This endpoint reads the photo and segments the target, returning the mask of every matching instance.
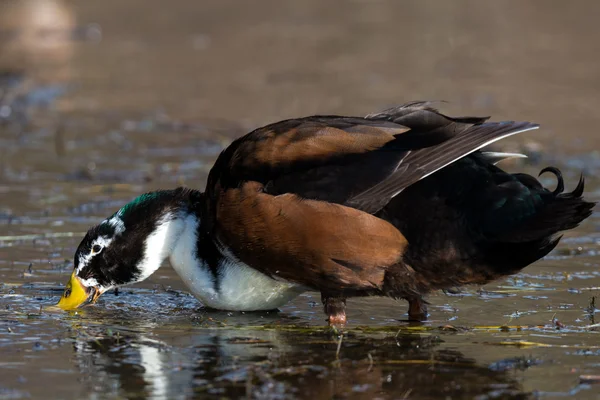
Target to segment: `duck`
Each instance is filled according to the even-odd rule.
[[[349,297],[380,296],[407,300],[410,321],[425,321],[428,317],[427,294],[469,285],[481,285],[514,274],[547,255],[559,242],[561,232],[574,229],[591,214],[595,203],[583,200],[584,182],[583,174],[573,192],[565,192],[564,179],[559,169],[550,166],[539,172],[555,174],[558,186],[551,191],[530,174],[506,172],[496,164],[503,159],[526,155],[485,151],[485,147],[504,138],[539,128],[536,123],[511,121],[489,122],[489,117],[451,117],[442,113],[430,101],[415,101],[361,117],[318,115],[289,119],[266,125],[237,139],[221,152],[209,173],[204,191],[185,187],[149,192],[139,196],[89,230],[75,251],[73,272],[57,305],[65,311],[95,303],[105,291],[147,280],[167,259],[192,294],[207,308],[232,311],[276,310],[307,290],[320,292],[327,324],[342,327],[347,323],[346,302]]]

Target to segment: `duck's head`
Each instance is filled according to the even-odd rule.
[[[182,188],[153,192],[138,197],[111,216],[89,230],[77,248],[74,258],[74,268],[61,299],[57,305],[64,310],[71,310],[96,301],[103,293],[112,288],[142,281],[152,274],[170,254],[174,244],[183,230],[186,217],[195,211],[190,208],[194,206],[193,194],[197,192]]]
[[[118,213],[90,229],[78,247],[74,257],[74,270],[58,305],[62,310],[74,309],[89,302],[95,302],[102,293],[119,284],[132,283],[136,281],[135,276],[137,272],[136,265],[140,262],[134,260],[135,248],[141,249],[144,243],[139,243],[140,237],[134,238],[124,235],[126,228],[124,223]]]

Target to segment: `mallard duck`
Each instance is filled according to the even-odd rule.
[[[314,116],[285,120],[259,128],[234,141],[219,156],[209,174],[205,192],[183,187],[143,194],[88,231],[75,252],[73,273],[58,306],[66,310],[96,301],[106,290],[146,280],[167,259],[192,293],[208,308],[236,311],[274,310],[305,291],[320,291],[329,324],[343,326],[346,322],[346,298],[361,296],[386,296],[408,300],[408,319],[421,321],[427,318],[425,295],[432,291],[470,284],[483,284],[518,271],[548,254],[559,242],[558,232],[574,228],[589,215],[594,204],[583,199],[584,177],[571,193],[564,193],[563,177],[558,169],[550,167],[541,171],[555,174],[559,184],[553,192],[543,187],[535,177],[521,173],[509,174],[495,165],[501,159],[520,155],[480,151],[485,146],[509,136],[539,128],[536,124],[525,122],[487,122],[488,118],[445,116],[427,102],[414,102],[362,117]]]

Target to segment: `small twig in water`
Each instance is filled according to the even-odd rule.
[[[515,318],[511,315],[509,319],[504,325],[505,326],[510,326],[510,324],[514,319]],[[516,311],[516,312],[518,316],[518,311]]]
[[[252,388],[253,372],[251,368],[248,368],[247,375],[247,377],[245,385],[246,397],[249,399],[253,398],[252,397]]]
[[[367,372],[371,372],[373,368],[373,364],[374,364],[373,358],[370,352],[369,353],[368,351],[367,356],[369,360],[369,367],[367,371]]]
[[[430,370],[434,370],[435,368],[436,361],[435,359],[435,355],[432,351],[430,359],[431,364],[429,368]]]
[[[587,309],[588,316],[589,320],[590,318],[591,324],[595,324],[595,320],[594,316],[595,316],[596,307],[595,300],[596,300],[595,296],[592,296],[590,300],[590,301],[589,305]]]
[[[552,325],[558,329],[564,328],[564,324],[563,324],[557,319],[556,318],[556,313],[555,313],[552,318]]]
[[[341,334],[337,345],[336,355],[336,359],[339,360],[339,354],[341,349],[343,338],[343,334]]]

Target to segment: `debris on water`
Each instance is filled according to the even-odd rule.
[[[586,310],[590,313],[593,313],[597,311],[596,306],[596,296],[592,296],[590,299],[589,304]]]
[[[551,322],[553,323],[551,324],[557,328],[555,329],[561,329],[565,327],[555,316],[557,314],[553,315]]]
[[[517,295],[515,294],[505,290],[503,291],[499,290],[489,291],[484,289],[480,289],[477,291],[478,295],[482,298],[489,299],[497,299],[502,298],[513,297]]]
[[[504,346],[513,346],[525,348],[534,347],[552,347],[554,346],[548,344],[530,341],[524,340],[511,340],[507,341],[503,341],[495,343],[491,343],[489,344]]]
[[[22,273],[23,278],[28,278],[33,277],[32,263],[29,263],[29,265],[27,269],[28,270]]]
[[[596,330],[600,330],[600,323],[598,323],[594,324],[588,325],[583,328],[587,329]]]
[[[489,369],[496,371],[519,370],[523,371],[533,366],[541,364],[540,360],[523,356],[522,357],[518,357],[503,359],[493,363],[489,365]]]
[[[600,375],[582,375],[579,377],[580,383],[593,384],[600,384]]]

